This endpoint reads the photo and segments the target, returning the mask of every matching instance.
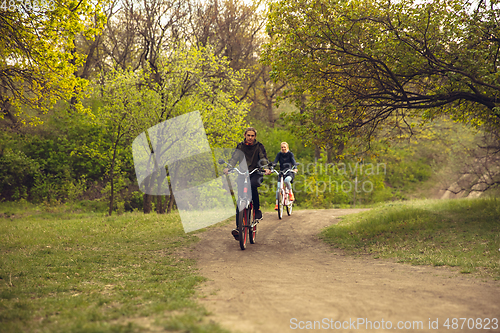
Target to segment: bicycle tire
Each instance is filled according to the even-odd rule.
[[[256,222],[253,226],[249,227],[249,236],[250,244],[255,244],[256,240],[257,227],[257,223]],[[253,225],[251,224],[254,223],[255,219],[255,211],[251,208],[253,208],[253,205],[251,203],[250,208],[248,211],[248,217],[249,225]]]
[[[245,250],[246,248],[246,243],[248,234],[248,230],[249,228],[247,227],[248,219],[247,208],[244,208],[243,210],[239,212],[238,220],[239,241],[241,250]]]
[[[278,196],[278,218],[281,219],[282,219],[283,213],[283,195],[281,189],[280,190]]]
[[[288,216],[290,216],[292,213],[293,205],[293,201],[290,201],[289,199],[287,206],[286,204],[286,208]]]

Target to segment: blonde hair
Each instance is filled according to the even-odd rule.
[[[283,142],[279,145],[281,146],[282,145],[286,145],[287,150],[289,150],[289,146],[287,142]]]

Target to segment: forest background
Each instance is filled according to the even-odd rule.
[[[68,202],[89,202],[96,209],[106,209],[108,213],[134,211],[169,213],[176,209],[174,196],[150,196],[139,191],[132,154],[132,141],[151,126],[185,113],[200,111],[211,148],[236,146],[247,126],[254,126],[272,161],[284,140],[301,165],[294,184],[298,208],[329,208],[364,205],[393,200],[489,195],[498,195],[500,141],[496,101],[499,87],[497,71],[498,29],[489,25],[498,14],[494,3],[481,3],[474,9],[452,1],[438,1],[427,4],[401,3],[400,7],[385,7],[369,1],[369,11],[361,11],[362,3],[350,2],[350,10],[326,1],[273,1],[208,0],[202,2],[189,0],[105,1],[79,1],[3,2],[0,11],[1,50],[0,201],[25,201],[52,206]],[[276,177],[267,177],[260,191],[266,208],[274,206]],[[447,30],[475,37],[467,41],[475,45],[458,45],[465,37],[444,35]],[[392,27],[392,20],[405,11],[408,20]],[[476,58],[474,67],[464,62]],[[424,27],[410,20],[419,18]],[[455,9],[434,11],[434,7]],[[437,49],[444,42],[449,48]]]

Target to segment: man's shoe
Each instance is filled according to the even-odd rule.
[[[274,209],[274,210],[278,210],[279,208],[277,203]]]
[[[289,199],[290,201],[294,201],[295,200],[294,196],[292,192],[290,192],[289,195]]]
[[[258,220],[262,219],[262,212],[260,210],[256,210],[255,215],[255,219]]]
[[[239,241],[239,231],[237,229],[233,229],[231,233],[235,239],[235,240]]]

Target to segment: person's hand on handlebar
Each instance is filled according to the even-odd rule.
[[[272,173],[271,169],[265,169],[265,175],[270,175]]]
[[[228,175],[229,168],[228,170],[228,168],[224,168],[223,171],[224,174],[227,175]]]

